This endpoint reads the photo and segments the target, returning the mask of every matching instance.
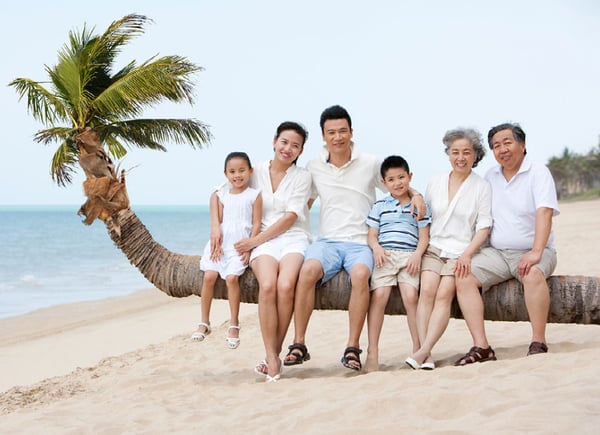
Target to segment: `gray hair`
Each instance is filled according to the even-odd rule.
[[[445,150],[446,154],[449,154],[449,149],[453,142],[459,139],[467,139],[471,144],[475,153],[475,159],[473,165],[473,169],[482,160],[485,155],[486,151],[483,145],[482,135],[476,129],[458,127],[460,128],[453,129],[446,132],[442,140],[442,141],[445,146]]]

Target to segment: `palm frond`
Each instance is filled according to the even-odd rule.
[[[52,127],[47,129],[41,130],[36,133],[34,137],[35,141],[42,144],[47,145],[51,143],[58,142],[73,141],[74,136],[76,132],[75,128],[69,127]],[[78,154],[78,150],[76,146],[74,149],[75,153]]]
[[[72,182],[72,176],[76,171],[76,165],[78,161],[77,155],[74,151],[75,145],[73,141],[66,140],[57,149],[53,156],[51,163],[50,172],[53,180],[60,186],[66,186]]]
[[[30,79],[24,78],[17,78],[8,84],[15,88],[20,100],[27,96],[27,108],[29,113],[37,120],[41,122],[45,125],[49,125],[54,123],[58,120],[64,121],[70,119],[67,114],[69,110],[65,106],[63,100],[56,95],[47,90],[40,82],[36,82]]]
[[[170,142],[178,144],[188,144],[194,148],[200,148],[209,144],[212,137],[209,131],[209,127],[198,120],[192,119],[139,119],[119,122],[103,127],[99,127],[98,131],[100,135],[106,138],[111,137],[120,138],[126,143],[137,147],[157,150],[166,151],[164,144]]]
[[[158,59],[151,59],[142,65],[131,70],[120,78],[94,100],[94,108],[97,112],[110,113],[122,119],[141,115],[144,109],[152,106],[165,99],[176,102],[186,100],[191,104],[193,100],[193,83],[190,76],[203,69],[190,62],[186,58],[178,56],[166,56]]]

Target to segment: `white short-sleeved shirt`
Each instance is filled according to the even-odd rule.
[[[366,219],[376,198],[376,188],[388,193],[381,182],[380,169],[380,162],[375,156],[356,152],[352,143],[352,152],[350,161],[339,168],[328,162],[329,154],[326,145],[322,149],[319,157],[312,160],[306,166],[312,177],[313,191],[311,195],[312,199],[320,198],[320,211],[318,235],[331,240],[352,242],[367,244],[367,230]]]
[[[308,203],[311,191],[311,174],[305,169],[293,165],[287,170],[276,191],[273,192],[269,171],[270,161],[262,163],[256,167],[250,180],[250,186],[260,189],[263,203],[261,229],[263,231],[276,222],[287,212],[294,212],[297,216],[297,220],[286,232],[291,234],[298,233],[310,234]]]
[[[488,170],[485,177],[490,183],[492,188],[492,207],[493,225],[490,242],[493,247],[501,249],[529,250],[534,246],[536,213],[539,208],[550,208],[554,210],[553,217],[560,213],[558,205],[555,183],[550,172],[546,166],[540,163],[530,162],[526,156],[517,174],[508,183],[502,173],[500,165]],[[552,231],[548,240],[547,247],[554,250]]]
[[[449,173],[444,174],[434,177],[428,184],[425,195],[425,200],[432,212],[432,223],[430,229],[430,244],[441,250],[440,257],[449,258],[457,258],[461,255],[472,240],[476,232],[484,228],[492,227],[491,203],[492,199],[491,189],[488,182],[472,171],[459,188],[452,200],[448,201],[448,193]]]

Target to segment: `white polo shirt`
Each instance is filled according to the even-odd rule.
[[[367,230],[366,219],[376,198],[376,188],[387,192],[381,181],[380,170],[380,161],[374,156],[367,154],[357,153],[352,142],[351,147],[351,160],[339,168],[332,164],[328,163],[329,153],[325,145],[322,149],[319,157],[312,160],[306,166],[312,177],[312,199],[320,198],[320,210],[318,236],[334,240],[367,244]]]
[[[490,182],[492,189],[492,210],[493,224],[490,241],[492,246],[498,249],[530,250],[533,246],[535,233],[536,210],[543,207],[554,209],[553,216],[557,216],[560,212],[558,205],[555,183],[550,172],[546,166],[540,163],[530,162],[526,155],[518,172],[508,183],[502,173],[500,165],[490,169],[484,177]],[[552,231],[548,240],[547,247],[554,250]]]

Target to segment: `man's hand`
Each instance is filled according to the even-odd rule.
[[[532,250],[524,254],[521,258],[518,264],[518,272],[521,277],[526,276],[534,265],[538,264],[541,259],[542,255]]]

